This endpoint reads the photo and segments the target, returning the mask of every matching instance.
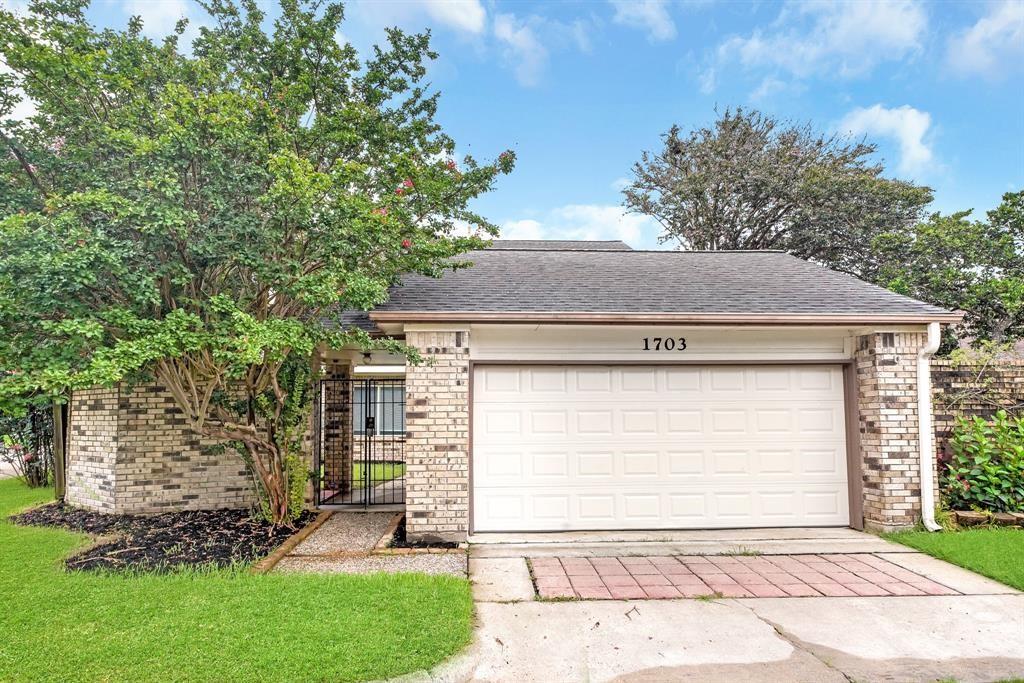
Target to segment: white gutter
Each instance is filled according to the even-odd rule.
[[[917,360],[919,441],[920,449],[920,475],[921,491],[922,523],[927,530],[932,532],[941,530],[941,526],[936,523],[934,518],[935,504],[935,493],[933,485],[934,470],[936,455],[934,444],[934,436],[932,408],[930,359],[938,349],[940,344],[940,325],[936,322],[928,323],[927,334],[927,343],[919,351]]]

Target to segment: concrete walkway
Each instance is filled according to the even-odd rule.
[[[16,472],[13,466],[8,463],[0,461],[0,479],[11,478],[16,476]]]
[[[666,531],[588,532],[527,533],[515,534],[477,534],[470,537],[474,557],[594,557],[632,555],[655,556],[660,555],[763,554],[797,554],[883,552],[905,548],[872,535],[846,528],[772,528],[766,529]]]
[[[783,532],[680,532],[648,541],[627,537],[613,542],[599,537],[557,539],[518,536],[471,547],[470,566],[479,623],[474,647],[423,680],[448,681],[781,681],[932,681],[948,677],[963,681],[988,681],[1024,676],[1024,595],[997,582],[876,537],[849,530],[787,530]],[[668,556],[725,553],[724,557],[752,557],[755,552],[778,554],[835,553],[873,558],[946,587],[960,595],[617,600],[539,601],[526,558],[594,558],[628,557],[661,558]],[[728,555],[744,545],[746,555]]]
[[[479,628],[471,666],[447,680],[504,681],[828,681],[930,681],[952,678],[962,682],[999,680],[1024,675],[1024,595],[983,596],[871,598],[760,598],[741,600],[606,601],[495,603],[478,603]]]

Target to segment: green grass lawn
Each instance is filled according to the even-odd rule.
[[[886,539],[912,547],[930,555],[977,572],[1015,588],[1024,590],[1024,529],[994,527],[973,529],[954,532],[906,532],[887,534]]]
[[[468,581],[456,578],[409,575],[252,575],[241,569],[173,574],[107,575],[63,572],[60,559],[89,542],[86,536],[61,530],[15,526],[5,521],[9,514],[49,498],[49,491],[31,490],[11,479],[0,481],[0,681],[238,681],[350,681],[383,678],[432,666],[462,649],[471,640],[472,602]]]
[[[370,484],[374,486],[397,478],[403,476],[405,472],[405,463],[371,463],[370,468]],[[364,464],[360,462],[354,462],[352,466],[352,482],[357,487],[361,487],[364,475]]]

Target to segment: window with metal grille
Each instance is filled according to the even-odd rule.
[[[368,388],[364,386],[355,386],[353,398],[353,434],[366,434],[367,408],[374,419],[375,427],[374,433],[392,435],[405,433],[405,406],[404,385],[374,385]],[[369,390],[369,400],[366,398]]]

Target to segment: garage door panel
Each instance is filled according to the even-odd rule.
[[[583,439],[594,437],[604,439],[610,434],[632,439],[649,439],[662,442],[671,437],[678,441],[696,437],[705,442],[735,443],[737,439],[753,443],[765,438],[799,438],[804,441],[845,443],[845,412],[842,402],[807,402],[783,408],[767,407],[738,407],[733,403],[716,403],[695,407],[637,405],[616,405],[563,401],[564,407],[553,407],[550,402],[530,402],[476,403],[474,437],[485,445],[499,444],[512,438],[519,442],[549,442],[552,434],[559,434]]]
[[[474,487],[521,485],[527,479],[539,479],[530,486],[540,487],[560,480],[567,482],[581,477],[590,480],[598,478],[609,484],[624,477],[658,486],[704,479],[709,481],[745,479],[753,477],[767,481],[798,481],[845,483],[844,450],[833,446],[810,448],[766,449],[755,447],[713,447],[672,449],[641,448],[638,444],[630,448],[610,449],[606,441],[589,444],[563,445],[563,450],[555,450],[549,446],[506,446],[490,449],[490,458],[474,461]]]
[[[845,488],[834,485],[804,486],[781,485],[777,488],[766,486],[753,491],[739,487],[720,487],[712,492],[695,486],[682,490],[654,492],[633,486],[611,492],[604,488],[580,488],[553,490],[528,495],[519,490],[499,490],[486,496],[487,517],[507,531],[532,531],[581,529],[730,528],[757,526],[834,525],[836,519],[848,515]]]
[[[478,531],[568,529],[679,528],[799,525],[844,525],[848,523],[844,411],[841,370],[838,366],[750,367],[500,367],[478,366],[475,372],[473,438],[474,529]]]

